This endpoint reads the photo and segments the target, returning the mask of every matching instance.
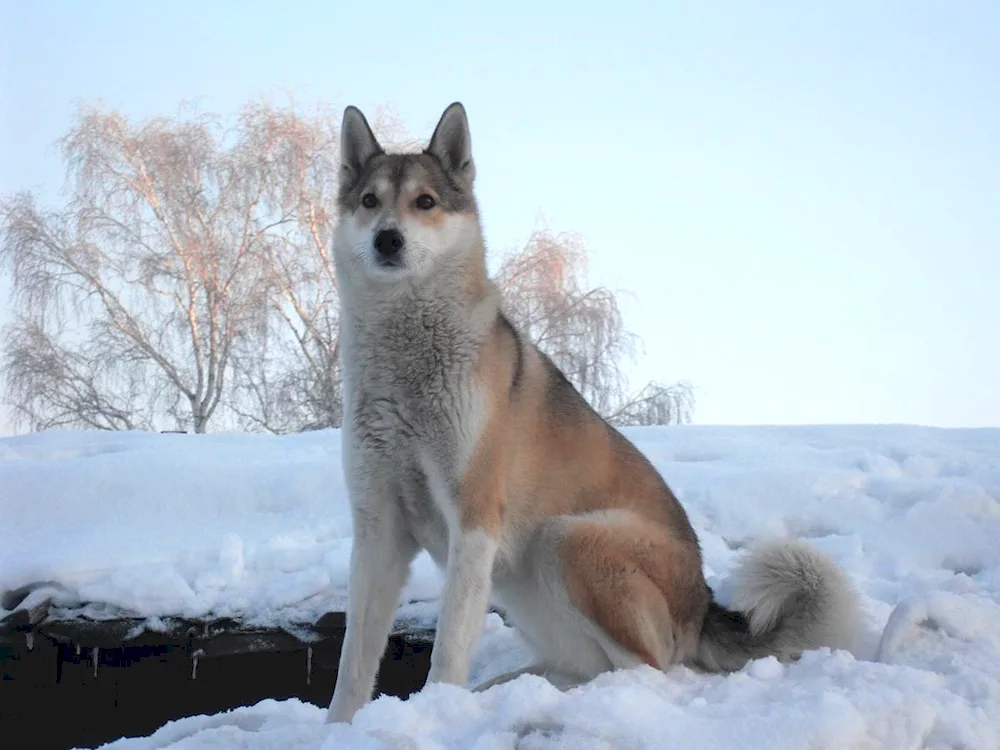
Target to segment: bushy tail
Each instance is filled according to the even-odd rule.
[[[765,543],[752,550],[735,573],[733,611],[712,601],[703,624],[698,651],[691,665],[713,671],[735,671],[753,659],[773,655],[782,660],[797,658],[804,651],[821,647],[850,648],[854,645],[859,623],[860,606],[856,593],[844,574],[831,560],[805,543],[795,540],[782,540]]]

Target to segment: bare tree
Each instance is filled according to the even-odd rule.
[[[279,109],[263,102],[245,108],[242,121],[248,149],[271,149],[271,175],[266,200],[270,212],[287,217],[266,244],[269,297],[268,325],[260,336],[244,339],[235,357],[236,384],[230,405],[242,427],[276,432],[288,432],[340,426],[342,409],[337,288],[330,247],[334,223],[339,160],[339,115],[322,106],[311,114],[303,114],[291,107]],[[383,144],[393,148],[413,147],[394,108],[378,108],[370,122]]]
[[[687,424],[691,422],[694,406],[694,395],[692,385],[685,380],[669,385],[665,385],[654,381],[649,383],[641,390],[627,399],[613,412],[605,415],[608,421],[619,426],[660,425],[673,424]]]
[[[568,233],[554,234],[544,229],[533,232],[525,247],[518,252],[506,254],[501,260],[496,279],[502,292],[506,312],[537,346],[548,354],[598,412],[606,412],[625,382],[619,363],[633,352],[636,338],[626,331],[615,295],[604,287],[588,288],[586,284],[586,246],[578,235]]]
[[[15,415],[35,429],[44,429],[74,425],[106,430],[152,429],[152,418],[146,385],[137,371],[117,372],[113,363],[85,345],[72,350],[62,346],[40,326],[26,319],[8,328],[1,367],[8,373],[8,391],[15,408]]]
[[[339,155],[339,115],[323,106],[309,113],[260,101],[244,106],[229,129],[215,116],[191,114],[132,123],[116,112],[84,107],[61,145],[67,164],[69,199],[62,211],[44,211],[25,193],[0,202],[0,263],[12,277],[17,315],[6,333],[0,363],[15,416],[31,427],[80,426],[104,429],[148,429],[171,425],[204,432],[212,419],[245,429],[287,432],[338,426],[342,420],[337,287],[330,253]],[[508,313],[550,356],[601,413],[622,424],[687,421],[691,408],[690,389],[653,383],[629,399],[623,367],[635,354],[638,339],[626,330],[614,292],[586,285],[586,248],[578,236],[537,231],[520,251],[504,255],[496,275]],[[371,120],[383,145],[414,148],[394,110],[383,107]]]
[[[533,341],[547,354],[599,413],[617,424],[661,424],[690,421],[694,396],[687,384],[666,385],[651,383],[633,396],[628,396],[624,366],[635,357],[638,338],[626,330],[616,294],[603,286],[590,287],[587,282],[587,250],[582,238],[572,233],[555,233],[542,229],[534,232],[522,250],[502,256],[496,278],[503,295],[506,312]]]
[[[227,149],[218,121],[207,116],[182,120],[155,119],[135,126],[117,112],[86,107],[60,145],[67,163],[71,198],[64,212],[42,212],[29,195],[16,196],[0,208],[0,259],[10,270],[19,313],[15,328],[42,332],[57,352],[81,366],[100,363],[111,381],[135,383],[144,380],[149,400],[161,399],[161,412],[188,423],[195,432],[203,432],[224,397],[234,344],[258,324],[266,307],[266,286],[259,249],[269,229],[283,220],[259,215],[258,209],[270,172],[267,152],[243,149],[238,132],[235,145]],[[36,427],[48,423],[58,411],[60,423],[94,426],[89,400],[74,394],[69,379],[46,381],[30,378],[31,357],[14,356],[9,344],[4,362],[8,383],[21,384],[11,391],[17,411]],[[103,396],[109,413],[130,411],[121,391]],[[32,392],[32,383],[44,383],[58,393]]]

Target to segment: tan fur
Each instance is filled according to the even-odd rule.
[[[701,621],[692,619],[690,568],[693,557],[681,545],[677,545],[662,528],[650,525],[634,514],[622,512],[620,522],[593,521],[585,518],[572,522],[560,552],[567,587],[571,600],[582,614],[601,627],[621,646],[647,664],[661,669],[676,661],[675,634],[667,624],[673,623],[689,653]]]
[[[511,456],[507,478],[511,523],[532,524],[545,517],[608,509],[627,509],[646,520],[669,528],[673,522],[672,507],[677,501],[655,470],[634,446],[595,415],[586,412],[554,413],[545,399],[549,373],[545,371],[536,352],[526,347],[524,381],[506,408],[506,419],[491,422],[479,440],[486,442],[509,441]],[[491,375],[481,381],[481,387],[496,394],[493,402],[508,400],[510,364],[479,367]],[[484,348],[484,360],[510,357],[511,344],[505,343]]]
[[[512,469],[510,463],[511,451],[509,446],[511,422],[504,395],[504,387],[512,378],[513,344],[494,330],[493,335],[495,345],[484,348],[476,367],[480,387],[486,395],[485,427],[480,436],[460,483],[461,525],[466,529],[481,528],[492,537],[498,539],[502,533],[507,507],[507,482]],[[470,280],[473,284],[478,274],[470,272]]]
[[[478,369],[481,387],[490,394],[491,412],[463,481],[463,520],[496,535],[498,522],[503,546],[516,549],[522,536],[547,518],[572,517],[559,553],[569,598],[579,611],[640,661],[662,668],[692,655],[709,597],[702,580],[700,555],[694,540],[678,538],[674,532],[680,505],[654,468],[629,441],[590,411],[573,408],[555,413],[546,395],[552,373],[544,367],[541,357],[525,342],[523,380],[513,399],[509,397],[514,351],[513,338],[499,327],[482,353]]]

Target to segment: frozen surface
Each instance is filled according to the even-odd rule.
[[[1000,748],[1000,430],[942,430],[900,426],[747,428],[642,428],[626,432],[662,471],[687,508],[704,546],[708,580],[725,598],[727,573],[747,542],[783,533],[808,538],[844,567],[863,595],[866,637],[856,653],[818,651],[789,666],[766,658],[729,677],[699,675],[679,667],[664,675],[647,668],[608,675],[578,689],[561,693],[540,679],[527,676],[479,695],[451,686],[433,686],[404,701],[384,697],[362,710],[352,726],[324,726],[322,709],[295,701],[269,701],[224,714],[173,721],[150,738],[121,740],[115,748],[476,748],[969,748]],[[257,623],[308,622],[344,603],[351,528],[339,463],[339,432],[286,436],[55,432],[0,439],[0,592],[43,580],[57,583],[66,612],[84,611],[91,616],[232,616]],[[517,635],[491,614],[477,653],[474,681],[519,666],[528,658]],[[433,620],[441,577],[423,555],[404,594],[401,615]]]

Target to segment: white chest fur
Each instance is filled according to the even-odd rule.
[[[414,537],[442,566],[447,558],[449,539],[456,533],[459,517],[459,483],[483,429],[485,395],[474,373],[485,334],[484,326],[472,314],[435,300],[407,299],[365,310],[365,314],[345,316],[342,334],[342,358],[345,375],[345,453],[345,467],[369,480],[374,476],[384,481],[386,502],[397,502]],[[369,502],[370,493],[352,493],[353,502]]]

